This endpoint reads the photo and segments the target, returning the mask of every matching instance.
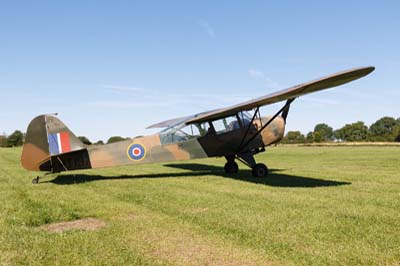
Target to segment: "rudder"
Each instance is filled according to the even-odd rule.
[[[58,118],[48,115],[40,115],[33,119],[30,123],[27,130],[21,158],[21,164],[25,169],[33,171],[40,171],[42,167],[41,166],[50,160],[52,156],[68,153],[79,150],[85,149],[86,147]]]

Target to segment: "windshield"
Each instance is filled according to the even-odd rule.
[[[213,128],[211,128],[208,122],[199,123],[195,124],[187,125],[183,123],[170,127],[166,128],[159,133],[160,139],[161,144],[166,144],[182,142],[208,134],[214,132],[214,134],[220,134],[231,131],[236,130],[241,128],[237,120],[238,116],[242,123],[243,126],[247,126],[251,121],[251,117],[248,112],[243,111],[238,113],[237,116],[226,117],[224,118],[212,121]]]
[[[185,141],[204,135],[208,128],[205,124],[199,124],[185,125],[184,123],[173,127],[166,128],[159,133],[160,135],[160,140],[161,144],[165,144],[181,142]]]

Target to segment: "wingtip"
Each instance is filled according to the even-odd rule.
[[[369,66],[365,68],[368,69],[369,73],[373,72],[375,70],[375,66]]]
[[[375,66],[367,66],[365,67],[361,67],[353,69],[348,70],[347,72],[351,72],[355,74],[353,75],[358,75],[359,77],[360,78],[368,75],[374,71],[375,70]]]
[[[375,70],[375,66],[367,66],[369,67],[365,67],[365,71],[363,76],[366,76],[373,72]]]

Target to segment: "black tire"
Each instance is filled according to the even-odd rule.
[[[259,163],[260,164],[256,164],[252,169],[252,173],[254,177],[265,177],[267,176],[269,171],[267,166],[265,164]]]
[[[238,164],[235,162],[227,162],[224,167],[225,173],[228,174],[237,173],[239,168],[238,169]]]

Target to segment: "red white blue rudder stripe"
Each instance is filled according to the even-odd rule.
[[[70,137],[68,131],[63,131],[65,132],[54,133],[48,134],[49,151],[51,155],[54,155],[63,153],[71,151]]]

